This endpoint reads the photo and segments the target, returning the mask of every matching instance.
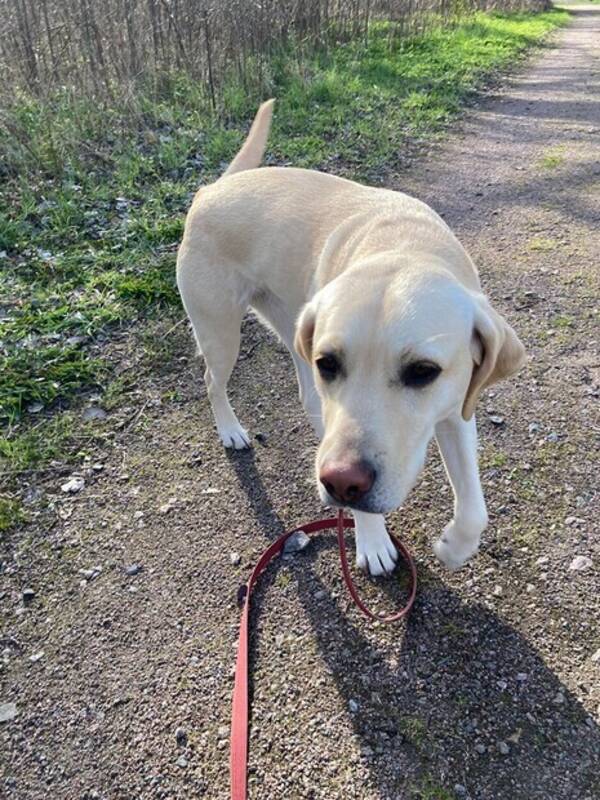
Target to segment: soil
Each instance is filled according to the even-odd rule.
[[[452,134],[388,183],[428,201],[448,222],[479,265],[485,290],[528,347],[529,364],[517,377],[488,391],[479,406],[482,477],[491,519],[479,557],[452,576],[435,561],[430,545],[452,515],[451,492],[434,448],[422,479],[403,508],[388,520],[416,556],[420,582],[416,605],[408,623],[391,627],[372,625],[351,605],[342,583],[333,536],[323,536],[299,554],[270,568],[259,587],[253,615],[253,709],[250,742],[250,797],[257,798],[359,799],[596,800],[600,797],[600,567],[598,476],[600,365],[597,314],[600,237],[600,6],[581,6],[548,48],[470,111]],[[4,797],[24,800],[228,798],[228,727],[238,621],[237,590],[266,544],[289,527],[322,515],[311,474],[315,442],[300,408],[291,363],[284,349],[251,318],[245,325],[243,351],[231,384],[232,401],[242,421],[257,437],[252,452],[224,452],[217,439],[188,329],[156,331],[171,348],[171,366],[140,382],[137,405],[119,409],[97,425],[112,426],[115,444],[86,463],[83,488],[71,495],[60,490],[71,474],[67,464],[36,477],[29,490],[32,509],[42,495],[54,509],[11,540],[0,592],[3,619],[1,703],[16,703],[16,717],[0,724]],[[360,579],[363,590],[382,607],[399,597],[401,581]],[[126,363],[136,355],[125,341],[115,355]]]

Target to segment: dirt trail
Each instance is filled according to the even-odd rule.
[[[487,393],[479,408],[482,474],[491,520],[480,556],[466,569],[450,577],[434,560],[430,544],[451,516],[451,496],[436,453],[405,508],[390,518],[395,531],[406,538],[418,559],[421,592],[409,624],[392,630],[369,626],[347,603],[331,538],[315,544],[268,575],[260,592],[254,660],[254,711],[251,750],[253,798],[359,799],[596,800],[600,795],[600,674],[597,461],[599,374],[597,307],[600,242],[600,5],[576,10],[573,22],[528,68],[470,112],[458,131],[391,184],[427,200],[445,217],[480,266],[485,289],[520,332],[531,358],[520,377]],[[17,718],[0,726],[4,796],[21,800],[228,798],[227,730],[237,623],[236,592],[265,543],[284,528],[319,515],[311,471],[314,441],[301,414],[288,355],[251,320],[231,391],[239,417],[261,439],[251,454],[225,454],[217,442],[187,333],[182,326],[170,336],[178,369],[143,386],[140,413],[78,495],[66,499],[56,476],[43,489],[56,499],[56,523],[28,533],[8,566],[1,597],[5,624],[1,702],[16,701]],[[24,610],[20,595],[24,586],[35,588],[35,598]],[[179,398],[167,403],[164,394],[175,387]],[[133,576],[123,570],[134,563],[144,568]],[[100,574],[79,574],[100,565]]]

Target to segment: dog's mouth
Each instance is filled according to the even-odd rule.
[[[320,485],[318,490],[321,501],[326,506],[336,509],[345,508],[350,510],[361,511],[365,513],[378,514],[383,514],[388,513],[396,509],[398,505],[391,503],[386,503],[376,496],[366,495],[362,497],[353,499],[348,498],[344,499],[337,497],[322,485]]]

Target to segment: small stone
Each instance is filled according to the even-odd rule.
[[[281,648],[284,643],[285,639],[284,635],[282,634],[278,634],[275,638],[275,643],[278,648]]]
[[[36,663],[42,659],[44,655],[44,651],[40,651],[34,654],[33,654],[29,657],[29,661],[33,663]]]
[[[91,581],[98,577],[102,573],[102,568],[99,564],[93,567],[88,569],[80,569],[79,574],[83,576],[86,581]]]
[[[549,561],[549,557],[545,556],[541,556],[535,561],[536,565],[541,566],[548,563]]]
[[[188,741],[187,732],[183,727],[178,727],[175,732],[175,735],[178,746],[182,747],[186,747]]]
[[[494,596],[501,596],[503,593],[503,589],[501,585],[496,585],[493,591]]]
[[[15,702],[11,702],[7,703],[0,703],[0,723],[4,723],[9,722],[16,716],[17,712],[17,708]]]
[[[217,748],[221,750],[225,749],[225,748],[227,745],[227,739],[220,739],[217,743]]]
[[[557,443],[559,439],[559,435],[555,432],[550,432],[546,437],[546,441],[553,443]]]
[[[486,752],[486,746],[483,744],[479,743],[475,745],[475,749],[477,753],[481,754],[485,754]]]
[[[455,784],[454,789],[455,794],[460,797],[462,797],[466,795],[466,788],[461,784]]]
[[[537,422],[533,422],[529,424],[528,429],[529,434],[531,435],[539,431],[540,430],[540,426]]]
[[[357,713],[359,707],[357,701],[353,699],[350,699],[348,703],[349,708],[350,712],[354,714]]]
[[[227,738],[229,735],[229,727],[225,725],[224,726],[220,726],[218,729],[218,736],[220,739]]]
[[[267,440],[267,435],[261,432],[259,432],[255,434],[255,439],[261,444],[266,444]]]
[[[553,703],[556,705],[562,705],[565,701],[565,697],[563,693],[559,691],[555,696],[553,699]]]
[[[523,682],[527,681],[528,677],[529,676],[525,673],[519,672],[521,673],[517,673],[516,678],[517,682]]]
[[[25,588],[22,593],[22,598],[24,603],[28,603],[32,601],[35,597],[36,595],[35,591],[31,588]]]
[[[42,403],[40,402],[35,402],[27,406],[27,410],[29,413],[36,414],[40,412],[43,408],[44,407]]]
[[[284,545],[283,552],[284,555],[292,555],[305,549],[310,542],[310,539],[304,531],[300,530],[290,536],[286,541]]]
[[[91,468],[95,472],[100,472],[104,470],[104,464],[98,462],[93,464]]]
[[[230,556],[230,562],[233,566],[237,566],[239,565],[241,561],[241,557],[239,553],[235,552],[231,552],[229,558]]]
[[[211,495],[220,493],[221,491],[220,489],[213,487],[208,487],[200,492],[200,494],[205,495]]]
[[[188,767],[187,766],[188,762],[185,756],[181,755],[177,760],[176,765],[182,768]]]
[[[497,747],[498,751],[503,755],[508,755],[510,751],[509,745],[505,742],[502,741],[498,742]]]
[[[584,556],[580,555],[575,557],[571,562],[569,566],[569,570],[576,571],[581,571],[587,569],[592,566],[593,563],[591,558]]]
[[[82,417],[84,421],[104,420],[107,416],[107,412],[102,408],[98,406],[90,406],[84,410]]]
[[[65,483],[61,485],[62,492],[71,494],[78,493],[85,485],[85,480],[81,477],[73,476]]]
[[[125,573],[129,576],[134,576],[140,573],[143,569],[143,565],[136,563],[130,565],[125,567]]]
[[[318,590],[314,595],[315,599],[318,600],[324,599],[326,596],[326,591],[322,590]]]
[[[489,418],[490,422],[497,426],[502,426],[504,423],[504,417],[497,415],[490,415]]]
[[[174,507],[177,501],[172,497],[168,502],[159,507],[159,513],[163,515],[169,513]]]
[[[591,657],[591,661],[594,663],[600,663],[600,647]]]

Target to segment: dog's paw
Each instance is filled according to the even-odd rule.
[[[219,436],[223,444],[227,448],[233,448],[237,450],[249,448],[251,446],[249,433],[238,423],[232,425],[219,427],[218,430]]]
[[[384,527],[381,531],[372,532],[362,537],[357,537],[356,546],[357,546],[356,563],[358,568],[367,571],[373,576],[378,576],[383,574],[390,573],[394,570],[398,556],[396,549]]]
[[[457,532],[454,522],[451,522],[444,530],[441,537],[433,545],[434,553],[443,565],[450,571],[456,571],[466,564],[478,551],[480,542],[480,534],[466,536],[462,533]]]

